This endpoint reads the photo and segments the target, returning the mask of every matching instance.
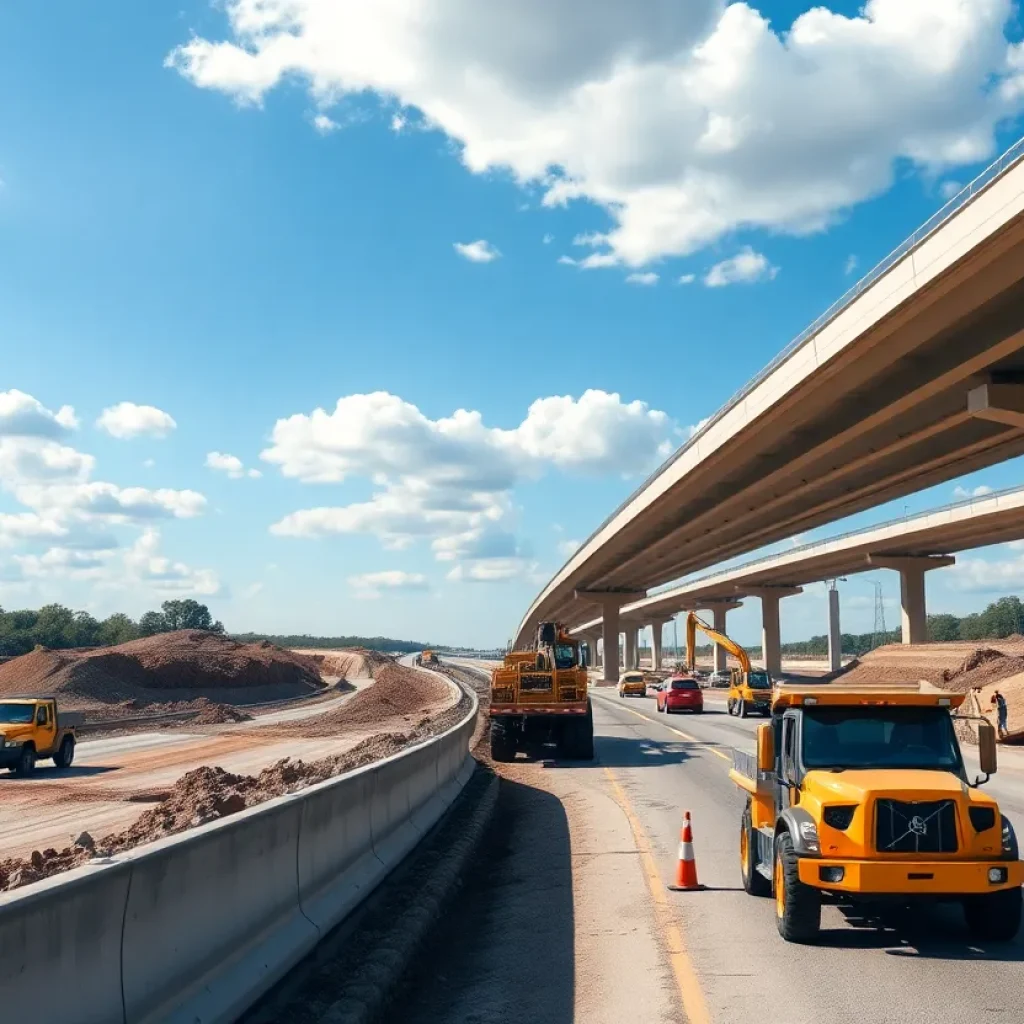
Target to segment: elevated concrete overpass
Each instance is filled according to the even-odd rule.
[[[1024,453],[1024,168],[1022,139],[796,339],[769,366],[731,400],[598,528],[538,595],[519,625],[517,642],[526,641],[539,620],[557,619],[578,625],[599,610],[611,629],[619,608],[644,596],[648,590],[800,532]]]
[[[713,612],[715,628],[726,630],[726,613],[748,597],[760,597],[762,612],[762,650],[767,669],[777,673],[781,669],[780,599],[800,592],[805,584],[871,570],[890,569],[900,572],[903,643],[921,643],[927,640],[924,573],[953,564],[955,552],[1024,538],[1024,487],[970,499],[911,517],[895,520],[799,547],[695,579],[621,607],[617,626],[624,628],[626,665],[635,664],[637,631],[647,625],[653,626],[655,667],[661,663],[661,629],[677,612],[707,608]],[[829,629],[831,668],[839,668],[839,600],[837,591],[829,590]],[[603,633],[604,621],[598,617],[579,626],[574,632],[588,639],[592,653]],[[716,647],[716,668],[725,668],[724,652]],[[613,661],[616,675],[617,660],[605,655],[606,679]],[[605,652],[618,649],[618,643],[607,642]]]

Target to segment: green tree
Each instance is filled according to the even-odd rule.
[[[148,611],[141,616],[138,625],[140,636],[147,637],[168,631],[166,620],[161,612],[153,611]]]
[[[162,606],[163,617],[168,631],[188,629],[194,629],[220,633],[224,632],[223,624],[218,621],[214,621],[207,606],[199,603],[192,599],[165,601]]]
[[[39,609],[37,621],[31,632],[35,643],[50,648],[57,649],[75,646],[76,641],[75,616],[72,610],[59,604],[50,604]]]
[[[102,643],[100,622],[85,610],[74,613],[73,628],[73,646],[80,647],[87,647],[96,646]]]
[[[928,639],[934,642],[946,642],[960,640],[960,620],[952,614],[944,613],[943,614],[929,615],[927,619]]]
[[[141,636],[138,624],[127,615],[123,613],[114,613],[101,623],[99,633],[99,643],[110,646],[117,645],[137,639]]]

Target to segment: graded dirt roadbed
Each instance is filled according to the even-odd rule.
[[[285,758],[308,761],[344,753],[371,736],[389,732],[409,732],[423,720],[439,713],[459,701],[458,691],[446,685],[427,688],[424,698],[403,714],[383,704],[378,714],[360,714],[352,724],[333,724],[333,717],[360,693],[372,690],[372,679],[358,679],[353,690],[334,699],[263,715],[253,721],[234,725],[140,733],[79,742],[74,767],[60,775],[49,764],[40,764],[36,774],[27,780],[0,773],[0,849],[3,857],[23,857],[35,850],[66,847],[84,830],[97,839],[130,826],[143,811],[161,801],[170,787],[187,771],[204,765],[217,766],[235,774],[252,775]]]

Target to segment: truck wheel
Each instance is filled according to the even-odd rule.
[[[492,759],[497,762],[510,762],[514,760],[516,755],[516,744],[513,730],[511,724],[498,717],[491,720],[490,735],[490,747]]]
[[[34,771],[36,766],[36,752],[32,747],[25,745],[22,749],[17,763],[14,770],[16,775],[24,777],[31,775]]]
[[[819,891],[801,882],[799,878],[798,859],[795,853],[791,836],[784,832],[777,838],[775,846],[774,880],[773,884],[778,932],[787,942],[810,943],[815,940],[820,930],[821,896]]]
[[[585,717],[569,719],[563,722],[562,741],[559,745],[562,756],[572,760],[593,760],[594,755],[592,706],[588,698],[587,712]]]
[[[756,870],[756,834],[753,828],[750,803],[748,802],[741,819],[740,838],[740,850],[741,872],[744,890],[751,895],[761,897],[771,896],[771,882]]]
[[[58,752],[53,759],[54,764],[58,770],[65,770],[70,767],[73,761],[75,752],[75,742],[74,738],[70,736],[66,736],[63,741]]]
[[[738,718],[747,718],[747,704],[746,700],[741,698],[738,702],[737,709]]]
[[[966,898],[963,903],[964,914],[968,928],[975,939],[984,941],[1007,942],[1015,938],[1020,928],[1024,903],[1020,886],[1012,888]]]

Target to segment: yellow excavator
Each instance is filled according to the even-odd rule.
[[[770,716],[773,684],[770,674],[766,671],[753,669],[749,657],[744,649],[726,635],[710,626],[691,611],[686,619],[686,667],[691,673],[695,670],[696,650],[696,633],[698,629],[713,641],[723,647],[737,659],[740,668],[731,668],[727,704],[729,714],[744,717],[755,711],[765,716]]]

